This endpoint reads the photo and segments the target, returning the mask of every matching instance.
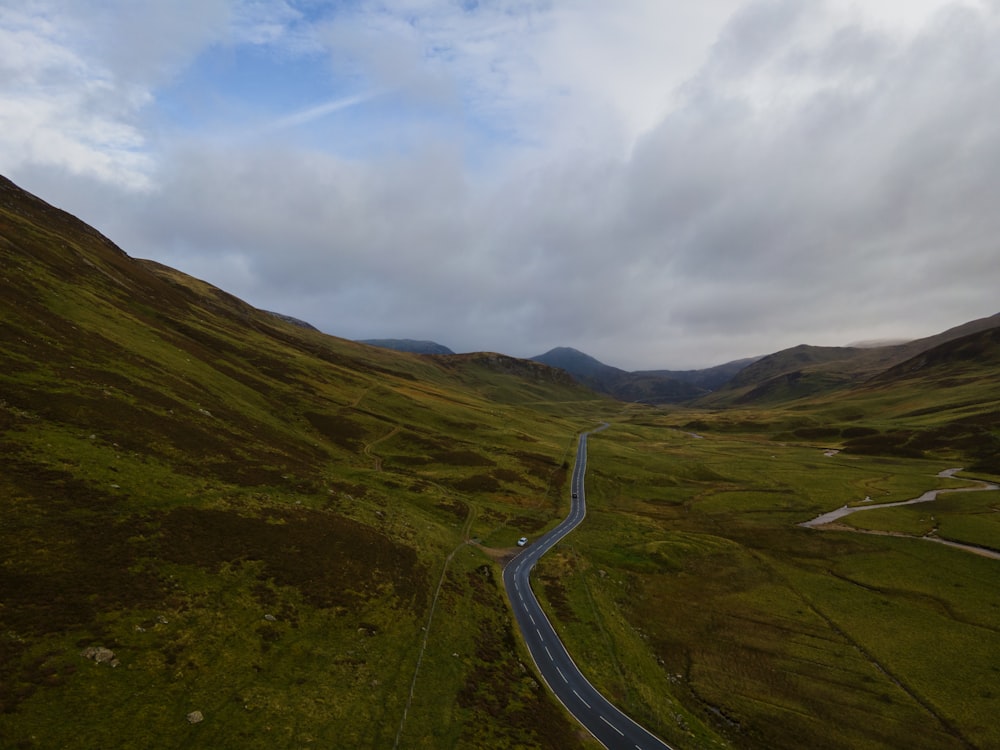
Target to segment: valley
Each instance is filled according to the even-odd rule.
[[[677,416],[618,423],[591,441],[588,522],[551,557],[540,561],[537,587],[547,608],[559,614],[560,634],[572,653],[587,653],[591,680],[613,701],[676,747],[794,747],[806,736],[810,747],[991,747],[997,740],[987,716],[997,699],[992,688],[998,643],[995,560],[908,538],[817,531],[797,526],[821,511],[876,492],[889,500],[907,500],[930,486],[959,486],[968,482],[936,478],[941,464],[914,460],[855,457],[835,464],[813,446],[708,431],[693,439]],[[992,520],[998,500],[993,492],[943,494],[935,503],[859,513],[849,517],[864,527],[869,514],[881,513],[880,528],[907,530],[912,523],[932,526],[931,513],[949,540],[971,542],[974,536],[956,532],[972,519]],[[985,527],[974,535],[983,542]]]
[[[90,227],[3,180],[0,195],[0,745],[23,748],[202,747],[598,748],[547,688],[519,635],[503,583],[503,566],[521,538],[540,539],[570,512],[576,436],[606,422],[588,441],[587,518],[536,564],[532,585],[555,630],[589,681],[627,714],[676,748],[986,748],[998,746],[1000,569],[996,560],[912,539],[932,532],[942,540],[1000,551],[1000,499],[995,492],[943,492],[931,503],[868,509],[839,520],[864,534],[802,528],[811,518],[871,496],[881,505],[1000,478],[1000,328],[989,319],[893,353],[780,352],[737,369],[739,380],[697,386],[683,403],[627,403],[586,387],[564,370],[495,353],[417,355],[346,341],[254,307],[178,270],[133,258]]]

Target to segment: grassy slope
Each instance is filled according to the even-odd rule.
[[[894,367],[859,388],[838,397],[825,396],[800,406],[798,411],[808,411],[828,426],[837,426],[844,449],[856,454],[909,456],[939,456],[957,461],[974,472],[1000,474],[1000,328],[992,328],[947,342]]]
[[[541,579],[573,650],[588,654],[589,671],[612,694],[680,747],[707,747],[723,739],[738,747],[990,747],[1000,740],[991,718],[998,708],[995,666],[1000,650],[996,562],[916,540],[805,530],[794,525],[821,512],[871,494],[887,500],[912,498],[927,488],[960,484],[933,477],[946,463],[908,459],[826,457],[819,446],[784,445],[749,436],[707,434],[699,439],[669,428],[668,418],[659,425],[621,423],[591,440],[588,523],[556,559],[542,561]]]
[[[891,372],[904,363],[922,360],[923,355],[933,350],[944,351],[949,343],[1000,326],[1000,313],[993,316],[972,321],[932,336],[897,345],[868,348],[798,346],[766,356],[744,368],[723,387],[699,400],[698,405],[704,407],[730,407],[750,404],[767,406],[815,396],[856,386],[889,370]]]
[[[428,640],[399,747],[575,747],[588,745],[536,681],[511,628],[495,566],[467,537],[501,549],[549,524],[561,508],[574,433],[608,412],[607,404],[554,379],[551,371],[495,355],[425,358],[372,349],[287,325],[177,271],[131,260],[89,229],[0,185],[0,336],[5,360],[0,376],[0,703],[0,733],[5,745],[100,747],[394,746],[424,635]],[[947,363],[857,390],[774,408],[691,412],[632,408],[591,441],[587,523],[540,565],[537,587],[581,664],[616,700],[679,747],[986,748],[1000,743],[995,725],[998,643],[996,561],[911,539],[801,529],[795,523],[866,495],[890,501],[961,482],[933,477],[943,467],[989,463],[997,412],[996,368],[979,353],[961,378],[949,378]],[[980,493],[934,504],[940,534],[990,546],[996,494]],[[929,507],[915,506],[892,517],[873,511],[868,527],[923,534]],[[92,644],[114,648],[121,665],[93,664],[79,654]],[[197,708],[206,721],[188,725],[183,716]]]
[[[392,746],[400,724],[438,583],[445,576],[411,707],[401,734],[402,746],[578,747],[582,744],[562,712],[522,665],[493,562],[475,547],[461,547],[470,536],[504,547],[526,530],[541,529],[558,515],[574,433],[605,408],[599,400],[541,368],[500,357],[434,360],[366,347],[296,327],[173,270],[132,259],[76,220],[2,182],[0,189],[0,340],[4,362],[0,378],[0,733],[6,747],[155,747]],[[119,666],[95,663],[80,655],[89,645],[112,648]],[[189,725],[184,716],[202,710],[205,721]]]
[[[975,475],[996,481],[997,406],[1000,399],[993,335],[987,332],[952,345],[970,357],[931,357],[925,366],[905,368],[865,388],[773,409],[702,411],[632,409],[590,442],[587,524],[555,557],[541,562],[541,587],[573,651],[588,654],[588,672],[626,707],[680,747],[798,748],[991,747],[1000,745],[1000,734],[993,719],[1000,707],[996,683],[1000,644],[997,561],[912,538],[808,530],[796,525],[827,510],[873,498],[883,502],[914,498],[928,489],[963,486],[965,480],[935,477],[945,467],[980,465]],[[933,504],[855,514],[846,522],[854,527],[918,536],[936,528],[941,537],[1000,549],[1000,527],[994,521],[1000,493],[948,494]]]

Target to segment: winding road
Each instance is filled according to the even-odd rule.
[[[609,750],[674,750],[670,746],[642,727],[614,706],[587,681],[558,637],[533,592],[529,580],[530,572],[539,558],[582,522],[586,512],[584,478],[586,468],[587,436],[606,428],[606,423],[596,429],[580,436],[571,484],[572,498],[570,513],[557,527],[541,537],[510,561],[503,570],[503,582],[525,642],[541,676],[553,693],[586,729]]]

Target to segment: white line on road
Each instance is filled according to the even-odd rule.
[[[622,736],[624,736],[624,732],[623,732],[614,725],[602,715],[599,718],[603,721]]]
[[[531,625],[535,627],[537,640],[531,642],[526,628],[522,630],[528,642],[534,643],[528,647],[534,659],[537,645],[542,645],[551,664],[559,674],[565,685],[569,687],[568,678],[555,662],[554,657],[540,631],[538,623],[530,610],[539,611],[541,619],[547,619],[534,597],[529,579],[530,572],[540,557],[583,520],[586,514],[582,484],[586,469],[587,432],[580,437],[576,459],[576,468],[571,485],[572,491],[580,496],[572,498],[570,514],[561,524],[538,540],[531,550],[519,555],[514,568],[515,577],[504,576],[505,584],[518,592],[522,614],[528,614]],[[598,711],[575,689],[569,688],[580,702],[590,711],[589,716],[596,716],[615,731],[624,740],[626,733]],[[640,726],[620,713],[615,713],[616,718],[628,722],[629,727],[635,726],[641,730]],[[562,643],[546,621],[547,632],[553,636],[553,641],[562,647]],[[588,690],[593,689],[579,673],[574,670],[574,681],[579,677]],[[521,595],[521,579],[526,584],[528,596]],[[656,746],[670,750],[670,746],[658,741]],[[543,663],[539,655],[535,660],[538,667]],[[561,659],[565,656],[572,662],[572,658],[567,656],[565,650],[561,652]],[[643,750],[639,744],[633,744],[634,750]],[[605,422],[598,430],[608,427]],[[589,714],[581,714],[580,721]],[[594,727],[588,718],[589,727]]]

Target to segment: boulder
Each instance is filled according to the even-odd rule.
[[[117,665],[117,660],[113,651],[105,647],[99,646],[89,646],[79,653],[83,657],[91,660],[98,664],[105,663],[112,664],[113,666]]]

